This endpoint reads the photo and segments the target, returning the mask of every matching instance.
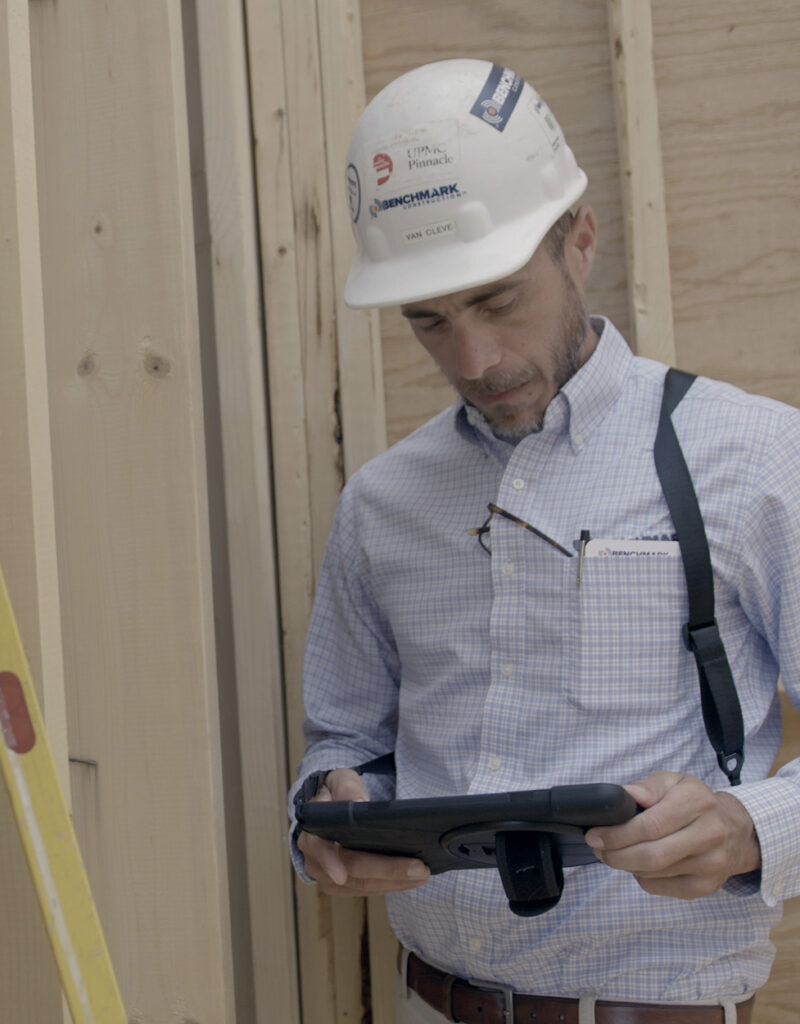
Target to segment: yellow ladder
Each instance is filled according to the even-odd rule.
[[[60,784],[2,571],[0,571],[0,724],[3,739],[0,743],[0,762],[61,979],[74,1024],[128,1024],[126,1016],[64,795]]]

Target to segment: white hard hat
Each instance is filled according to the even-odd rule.
[[[587,181],[550,110],[535,90],[511,70],[485,61],[461,59],[428,64],[401,76],[383,89],[365,109],[352,135],[345,182],[357,246],[344,292],[345,303],[355,308],[404,304],[447,294],[506,277],[525,265],[549,229],[584,192]]]

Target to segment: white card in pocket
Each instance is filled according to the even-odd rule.
[[[589,541],[586,546],[585,553],[585,558],[604,557],[627,558],[634,559],[652,557],[680,557],[680,548],[678,541],[638,540],[597,538]]]

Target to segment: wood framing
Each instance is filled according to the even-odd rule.
[[[238,1019],[267,1024],[278,1019],[287,1024],[300,1019],[291,864],[286,854],[286,792],[288,787],[270,454],[250,129],[244,18],[241,6],[202,0],[184,11],[185,52],[195,71],[187,76],[192,146],[198,288],[206,379],[204,399],[206,425],[219,420],[211,434],[220,436],[218,451],[208,442],[216,628],[226,774],[225,797],[233,926],[232,931]]]
[[[351,229],[351,217],[345,198],[344,180],[347,150],[351,133],[365,105],[360,6],[358,0],[317,0],[325,140],[328,175],[338,372],[345,478],[350,476],[361,465],[386,447],[386,432],[383,371],[377,311],[351,310],[343,301],[344,286],[355,245]]]
[[[347,149],[352,131],[365,105],[360,8],[359,0],[317,0],[322,82],[322,92],[330,207],[339,398],[345,478],[387,446],[382,353],[377,311],[351,310],[343,301],[344,286],[354,248],[350,213],[345,198],[344,179]],[[394,997],[397,942],[389,926],[382,896],[368,899],[367,926],[372,1024],[391,1024],[394,1020]],[[347,976],[354,980],[356,972],[349,970]],[[360,946],[353,947],[353,957]]]
[[[70,752],[93,763],[73,766],[72,793],[75,824],[128,1013],[133,1021],[182,1019],[231,1021],[235,1018],[228,904],[196,287],[181,11],[179,5],[133,5],[117,0],[100,6],[68,1],[30,7],[47,357]]]
[[[246,4],[266,329],[273,461],[277,483],[275,496],[290,764],[293,771],[302,756],[302,653],[314,586],[344,476],[373,452],[371,434],[382,445],[379,360],[370,317],[348,315],[336,298],[338,267],[346,242],[331,240],[331,218],[335,218],[339,235],[344,215],[340,207],[332,216],[330,182],[341,178],[330,171],[326,134],[336,153],[342,153],[337,126],[357,104],[358,80],[343,79],[342,51],[355,53],[345,30],[357,26],[358,8],[353,4],[275,1]],[[363,1011],[361,957],[366,912],[362,901],[332,901],[301,883],[296,887],[303,1019],[321,1024],[360,1019]],[[323,109],[323,75],[335,91]],[[342,317],[337,336],[337,313]]]
[[[781,0],[762,0],[757,5],[741,0],[706,0],[701,6],[689,0],[660,1],[652,5],[655,65],[671,261],[672,293],[677,354],[681,366],[800,407],[800,348],[795,324],[800,316],[800,237],[797,230],[800,153],[800,65],[800,6]]]
[[[46,719],[50,743],[67,794],[69,790],[62,651],[45,348],[28,8],[27,0],[0,0],[0,225],[0,405],[0,507],[0,557],[30,667]],[[14,924],[0,934],[0,1020],[66,1021],[58,977],[5,787],[0,783],[0,858],[4,866],[0,881],[0,895],[6,920]]]
[[[617,114],[616,118],[628,271],[627,278],[631,312],[631,342],[638,354],[671,364],[675,364],[675,349],[667,226],[653,52],[653,35],[650,3],[639,0],[608,0],[609,29]]]

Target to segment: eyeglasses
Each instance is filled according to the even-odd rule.
[[[491,550],[489,539],[491,521],[494,515],[499,515],[532,533],[542,539],[565,556],[573,558],[573,553],[553,539],[527,522],[492,503],[488,504],[489,516],[480,527],[468,529],[469,536],[477,536],[480,545],[491,557]]]

